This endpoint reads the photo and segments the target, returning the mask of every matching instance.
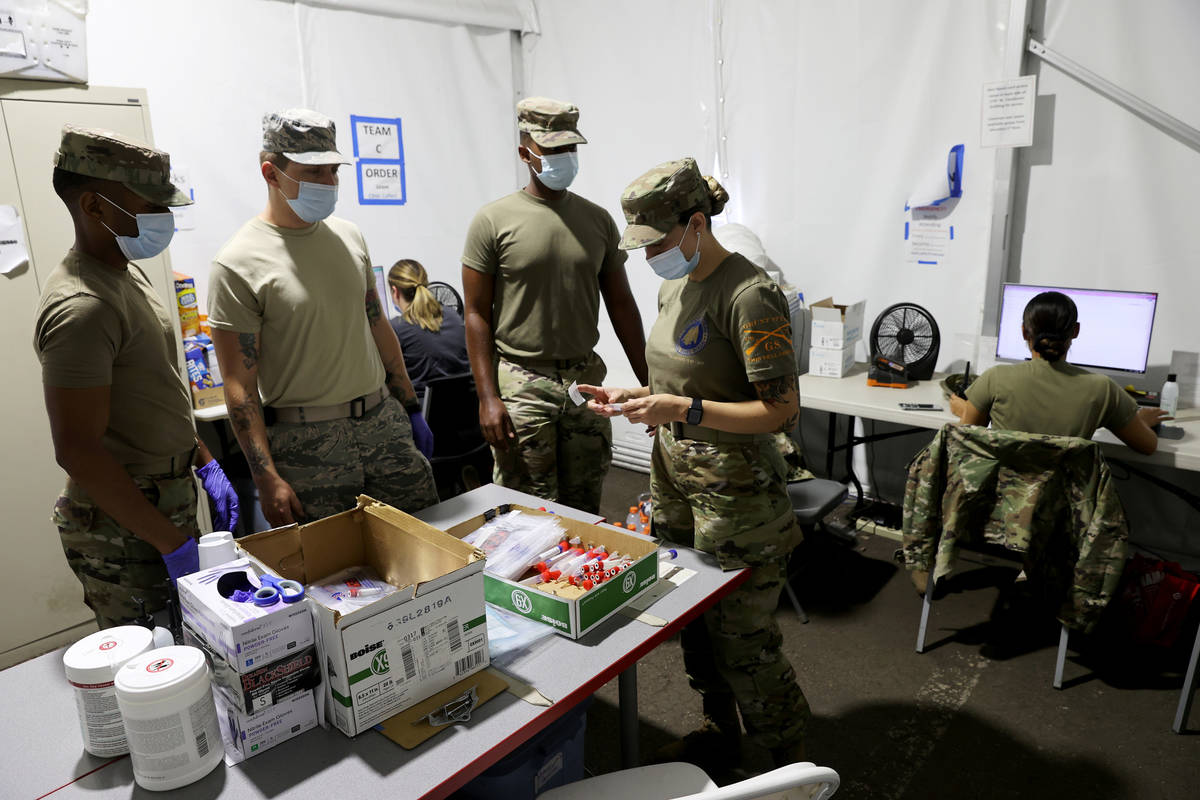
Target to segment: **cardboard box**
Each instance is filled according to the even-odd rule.
[[[221,692],[214,692],[217,712],[222,721],[222,736],[227,754],[235,764],[256,755],[317,726],[318,722],[314,693],[310,690],[292,695],[283,702],[253,715],[249,715],[228,704],[227,699]]]
[[[658,548],[654,541],[646,537],[634,535],[608,525],[587,523],[514,504],[501,506],[451,528],[446,532],[457,538],[462,538],[499,514],[512,510],[536,516],[554,516],[567,528],[569,536],[578,536],[585,544],[604,545],[608,551],[633,555],[638,559],[617,578],[605,582],[571,599],[555,596],[501,577],[484,573],[485,596],[487,603],[545,624],[568,638],[577,639],[589,632],[654,585],[658,578]]]
[[[335,726],[351,737],[471,675],[490,664],[484,603],[483,557],[480,551],[400,511],[361,495],[355,509],[300,526],[294,525],[241,538],[238,543],[261,567],[308,585],[319,584],[324,577],[353,566],[364,565],[401,590],[344,615],[309,597],[316,622],[329,715]]]
[[[267,607],[260,607],[250,603],[236,603],[221,594],[221,575],[238,571],[262,574],[245,558],[182,577],[177,582],[183,619],[186,625],[239,673],[247,673],[315,644],[314,626],[307,601],[292,603],[279,602]]]
[[[8,0],[0,14],[0,77],[86,83],[88,78],[86,44],[86,0]]]
[[[245,714],[256,714],[299,692],[310,691],[320,684],[319,658],[315,646],[303,648],[277,661],[241,673],[218,654],[194,631],[185,624],[183,628],[184,643],[202,649],[209,660],[212,684],[223,694],[227,703]]]
[[[809,374],[824,377],[840,378],[845,376],[854,365],[856,342],[852,342],[842,348],[824,348],[812,347],[809,352]]]
[[[848,305],[835,304],[831,298],[826,298],[810,306],[812,316],[810,344],[812,348],[841,349],[862,338],[865,309],[865,300]],[[810,371],[815,371],[810,364]]]
[[[192,387],[192,393],[194,408],[199,409],[204,409],[225,404],[224,391],[222,386],[200,389]]]

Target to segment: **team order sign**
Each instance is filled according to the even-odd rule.
[[[350,115],[353,138],[353,149],[356,165],[359,204],[364,205],[402,205],[406,203],[406,191],[401,117],[391,118]]]

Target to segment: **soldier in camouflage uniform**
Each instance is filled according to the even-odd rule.
[[[1064,625],[1090,631],[1115,591],[1125,563],[1128,529],[1120,499],[1098,445],[1088,439],[947,424],[909,466],[903,510],[904,561],[909,570],[939,579],[952,571],[959,541],[999,545],[1024,554],[1030,583],[1044,593]]]
[[[178,365],[176,324],[143,271],[130,260],[154,257],[168,245],[175,226],[168,208],[192,202],[170,182],[169,155],[111,132],[66,126],[54,159],[53,187],[71,213],[76,233],[73,247],[46,280],[36,317],[34,345],[42,366],[47,407],[57,458],[70,477],[52,512],[67,559],[84,588],[84,596],[102,628],[117,625],[138,615],[137,598],[152,612],[165,607],[171,580],[198,568],[195,477],[198,447],[192,422],[190,397]],[[206,487],[215,495],[234,495],[219,467],[203,449],[200,455]]]
[[[223,377],[228,414],[255,481],[264,515],[271,525],[314,520],[351,508],[361,492],[411,513],[438,501],[428,457],[433,442],[405,368],[401,347],[381,305],[365,240],[356,225],[331,215],[337,196],[337,168],[348,161],[337,152],[334,121],[306,109],[264,115],[260,172],[268,188],[266,210],[245,224],[216,255],[210,276],[208,317]]]
[[[581,387],[595,396],[588,406],[602,415],[621,413],[634,422],[658,427],[652,458],[651,485],[654,535],[713,554],[724,569],[750,568],[750,578],[683,631],[682,642],[690,683],[703,695],[705,726],[665,749],[659,757],[712,765],[737,757],[740,732],[738,711],[752,740],[769,749],[779,765],[803,759],[803,738],[810,711],[792,667],[781,652],[782,637],[773,616],[786,575],[787,559],[801,537],[785,487],[789,470],[773,433],[793,429],[798,413],[797,378],[787,304],[775,282],[743,256],[725,250],[711,234],[710,218],[723,207],[728,194],[713,179],[702,177],[693,158],[658,165],[626,187],[621,200],[627,223],[621,246],[628,249],[645,247],[651,268],[665,279],[658,294],[659,314],[646,345],[650,384],[636,389]]]
[[[519,157],[529,167],[528,185],[482,208],[471,223],[462,259],[468,353],[479,396],[480,426],[494,453],[496,483],[593,513],[598,511],[603,480],[611,460],[611,423],[570,402],[566,391],[572,382],[595,384],[605,379],[606,366],[593,349],[599,337],[597,326],[600,296],[638,381],[646,381],[644,336],[640,316],[628,284],[616,226],[606,210],[566,190],[577,170],[576,146],[587,142],[577,129],[578,107],[546,98],[528,98],[518,103]]]

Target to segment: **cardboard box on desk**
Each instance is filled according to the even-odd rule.
[[[310,598],[316,623],[329,716],[337,728],[352,737],[489,665],[484,601],[483,558],[480,551],[396,509],[361,495],[355,509],[300,526],[291,526],[244,537],[237,542],[263,568],[306,585],[319,584],[323,578],[350,567],[364,565],[401,590],[344,615]]]
[[[573,639],[579,639],[651,587],[658,579],[658,549],[654,541],[602,524],[592,524],[514,504],[505,504],[451,528],[446,532],[457,538],[464,537],[498,515],[513,510],[536,516],[555,516],[568,531],[568,536],[579,536],[584,544],[604,545],[608,552],[618,552],[635,556],[637,560],[625,571],[574,598],[569,599],[555,596],[495,575],[484,572],[485,597],[489,604],[548,625],[560,634]]]
[[[261,574],[246,557],[234,561],[182,577],[177,582],[183,619],[186,625],[216,653],[240,673],[249,672],[313,645],[315,641],[313,621],[307,602],[287,603],[278,602],[269,607],[260,607],[251,602],[236,603],[221,594],[221,575],[240,571],[255,575]]]
[[[315,646],[300,648],[281,659],[255,667],[247,671],[239,671],[219,654],[215,652],[203,638],[185,624],[183,628],[184,643],[201,649],[208,658],[213,686],[224,696],[225,702],[245,715],[255,714],[286,701],[292,694],[310,691],[320,684],[320,666]]]
[[[810,306],[812,317],[810,347],[815,348],[843,349],[862,338],[865,309],[865,300],[848,305],[835,304],[831,298],[826,298]]]
[[[225,403],[223,386],[212,387],[208,388],[196,388],[194,385],[191,389],[195,409],[205,409],[224,404]]]
[[[855,362],[855,353],[857,342],[852,342],[842,348],[822,348],[814,347],[810,349],[808,362],[808,374],[823,377],[840,378],[849,373]]]

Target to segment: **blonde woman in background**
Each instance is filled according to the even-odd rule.
[[[392,266],[387,276],[392,300],[403,316],[390,320],[401,344],[405,365],[416,392],[420,395],[429,381],[440,377],[463,374],[470,370],[466,349],[464,322],[457,310],[442,305],[429,290],[426,270],[418,261],[403,258]]]

